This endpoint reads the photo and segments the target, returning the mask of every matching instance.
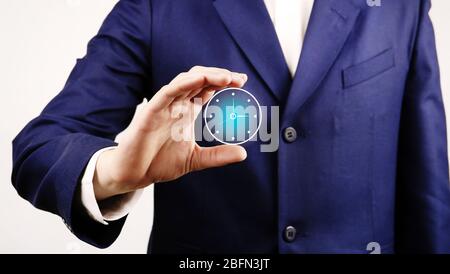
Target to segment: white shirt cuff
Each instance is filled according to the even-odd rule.
[[[105,225],[108,225],[108,221],[114,221],[122,218],[127,215],[138,201],[143,192],[143,189],[110,198],[102,202],[98,203],[95,197],[93,182],[96,165],[98,159],[101,153],[108,150],[114,149],[116,147],[107,147],[96,152],[91,158],[86,168],[81,181],[81,202],[88,215],[94,220]]]

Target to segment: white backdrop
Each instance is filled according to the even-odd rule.
[[[11,165],[11,141],[27,122],[36,116],[56,93],[60,91],[77,58],[84,55],[87,43],[91,37],[95,35],[101,23],[117,0],[0,0],[0,136],[0,253],[145,253],[151,226],[153,213],[152,190],[148,189],[135,209],[130,215],[121,235],[113,246],[105,250],[100,250],[83,243],[75,238],[66,228],[59,217],[34,209],[30,204],[19,197],[10,183]],[[450,111],[450,36],[448,30],[450,26],[450,0],[433,0],[432,16],[437,36],[438,49],[441,66],[442,86],[447,109]],[[448,124],[450,129],[450,114]]]

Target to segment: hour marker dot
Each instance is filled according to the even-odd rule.
[[[250,134],[250,131],[247,131],[248,134]]]
[[[250,98],[249,100],[248,98],[247,102],[251,102]]]
[[[217,99],[216,98],[216,102],[219,102],[221,100]]]
[[[235,137],[232,137],[233,142],[235,139]]]
[[[235,96],[235,93],[233,91],[232,96]]]
[[[219,131],[214,132],[217,134],[219,134]]]
[[[255,113],[254,118],[257,118],[257,115]]]
[[[210,118],[213,118],[213,115],[211,113]]]

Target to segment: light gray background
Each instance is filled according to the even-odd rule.
[[[145,253],[151,227],[153,212],[152,189],[148,189],[134,210],[130,215],[121,235],[113,246],[105,250],[100,250],[83,243],[75,238],[67,229],[59,217],[34,209],[30,204],[19,197],[10,183],[11,165],[11,141],[27,122],[36,116],[43,108],[62,88],[68,75],[75,63],[76,58],[83,56],[89,39],[95,35],[102,21],[117,1],[112,0],[0,0],[0,164],[0,253]],[[450,110],[450,34],[448,30],[450,26],[450,0],[433,0],[432,18],[435,26],[441,69],[442,85],[446,108]],[[450,129],[450,118],[448,124]]]

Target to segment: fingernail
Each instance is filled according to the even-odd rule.
[[[245,81],[241,75],[241,74],[236,73],[232,73],[233,82],[234,81],[239,81],[237,82],[244,81]]]
[[[248,76],[246,74],[242,73],[239,74],[241,78],[245,81],[249,80],[248,79]]]
[[[243,161],[247,158],[247,153],[245,148],[241,146],[237,146],[238,149],[240,154],[240,160]]]

